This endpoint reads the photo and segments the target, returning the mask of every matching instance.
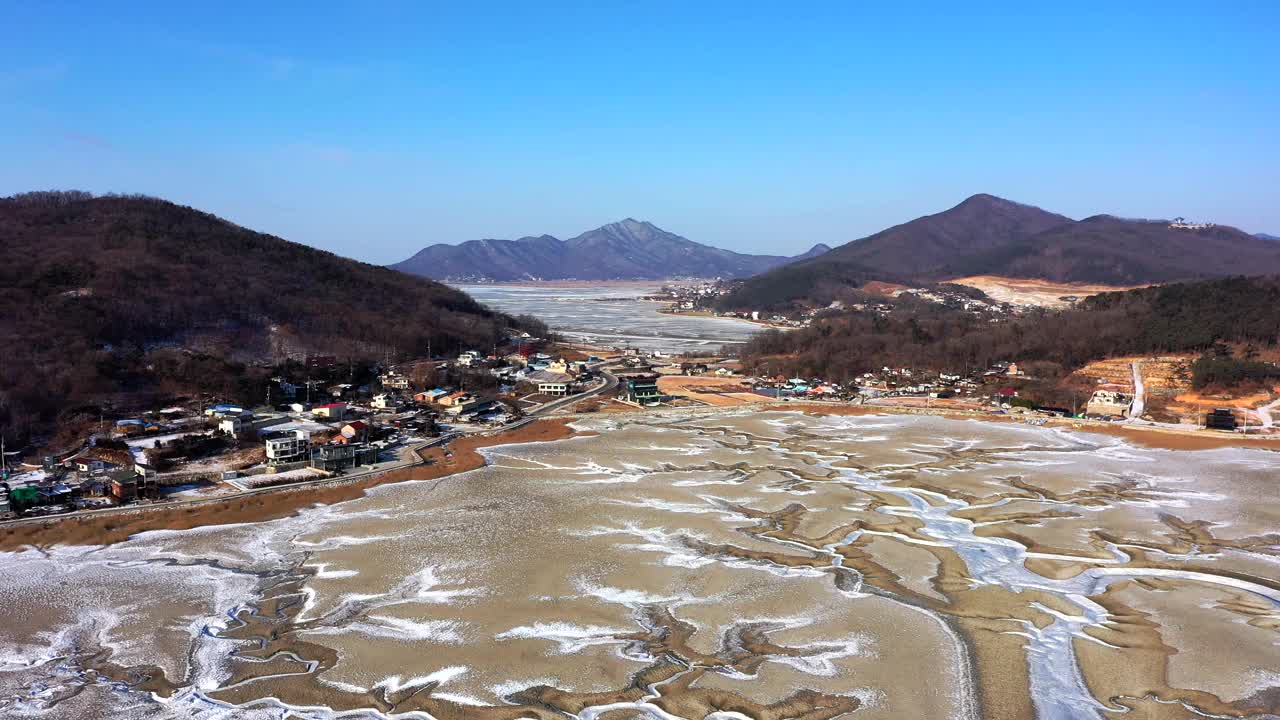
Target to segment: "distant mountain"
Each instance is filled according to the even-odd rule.
[[[1258,238],[1234,228],[1218,225],[1194,229],[1174,228],[1166,221],[1127,220],[1107,215],[1098,215],[1054,228],[988,251],[969,255],[945,266],[939,275],[953,277],[980,274],[1070,282],[1138,285],[1231,276],[1280,273],[1280,244]]]
[[[260,400],[265,384],[254,388],[243,364],[305,355],[381,359],[386,353],[420,356],[429,348],[489,347],[513,321],[447,286],[248,230],[214,216],[157,199],[138,197],[93,197],[85,193],[48,192],[0,198],[0,346],[6,359],[0,372],[0,428],[13,433],[40,428],[70,406],[110,401],[120,408],[146,392],[209,392],[236,401]]]
[[[793,263],[750,279],[736,292],[722,300],[724,307],[775,307],[794,302],[824,304],[845,288],[858,286],[871,280],[906,281],[913,278],[930,277],[969,254],[1007,246],[1026,237],[1059,225],[1070,223],[1070,218],[985,194],[978,194],[944,212],[922,217],[838,247],[820,256]]]
[[[1255,233],[1254,237],[1270,241],[1280,241],[1280,236],[1273,235],[1264,233]]]
[[[793,257],[742,254],[697,243],[659,228],[651,223],[628,218],[587,232],[565,241],[547,235],[509,240],[473,240],[456,245],[438,244],[427,247],[410,258],[390,267],[408,273],[440,280],[471,281],[663,279],[675,277],[746,277],[791,262]],[[819,243],[799,258],[809,258],[830,249]]]
[[[792,262],[813,258],[830,252],[832,248],[824,243],[818,243],[804,253],[796,256],[792,258]]]
[[[979,274],[1055,281],[1135,285],[1245,274],[1280,273],[1280,245],[1226,226],[1178,228],[1165,221],[1128,220],[1102,215],[1080,221],[982,193],[944,212],[920,218],[840,246],[821,256],[784,266],[746,280],[738,290],[721,300],[721,307],[778,307],[790,304],[823,305],[849,289],[873,280],[907,283],[926,283]]]

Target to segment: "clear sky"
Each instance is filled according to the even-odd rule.
[[[63,3],[0,1],[0,194],[50,188],[148,193],[208,210],[250,227],[369,261],[394,262],[431,243],[548,233],[564,237],[631,215],[699,241],[748,252],[796,253],[819,241],[837,245],[986,191],[1079,218],[1100,212],[1143,217],[1187,216],[1280,235],[1280,2],[1136,2],[915,4],[858,2],[404,3]]]

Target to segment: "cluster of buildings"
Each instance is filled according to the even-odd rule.
[[[65,459],[47,457],[39,469],[13,474],[6,472],[0,484],[0,518],[16,515],[47,515],[133,502],[156,500],[161,497],[161,479],[146,467],[137,465],[113,453],[99,453],[92,447]]]

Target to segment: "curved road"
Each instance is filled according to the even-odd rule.
[[[1131,363],[1134,387],[1134,398],[1130,409],[1129,418],[1130,422],[1140,420],[1145,411],[1145,388],[1141,374],[1141,362],[1135,361]]]
[[[607,363],[599,363],[590,367],[591,369],[600,373],[604,380],[602,384],[577,394],[568,396],[543,404],[528,412],[526,416],[533,417],[548,413],[588,398],[611,391],[618,386],[618,378],[606,369]]]

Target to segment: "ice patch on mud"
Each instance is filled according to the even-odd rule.
[[[624,644],[628,641],[620,640],[615,636],[634,632],[634,628],[617,628],[595,625],[577,625],[566,622],[537,622],[533,624],[518,626],[494,635],[496,640],[544,640],[554,643],[558,654],[574,654],[592,646],[616,644]]]
[[[452,620],[415,620],[404,618],[370,614],[365,619],[337,627],[321,627],[303,631],[305,635],[317,636],[355,633],[367,636],[402,641],[420,641],[454,645],[462,644],[466,639],[461,631],[463,623]]]

